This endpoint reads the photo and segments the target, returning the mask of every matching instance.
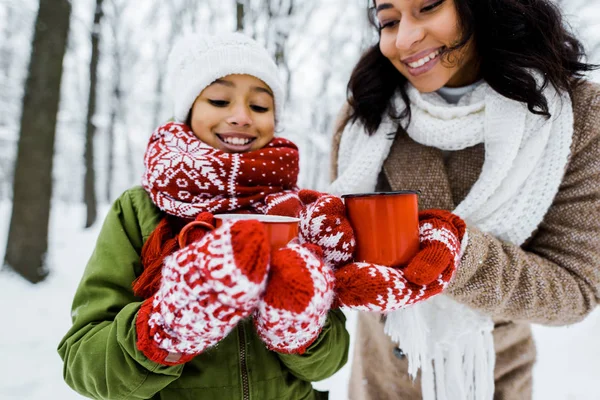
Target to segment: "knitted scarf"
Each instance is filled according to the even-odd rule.
[[[521,246],[541,222],[556,195],[568,161],[573,131],[573,114],[571,101],[566,93],[557,93],[550,85],[544,89],[552,118],[548,119],[528,112],[526,105],[503,97],[483,82],[470,93],[462,97],[458,104],[448,104],[436,93],[421,94],[410,84],[407,89],[411,104],[412,118],[406,132],[416,142],[448,151],[463,149],[484,142],[485,158],[481,174],[466,197],[453,212],[463,218],[467,223],[506,241]],[[414,377],[421,368],[423,398],[427,400],[493,399],[495,356],[492,333],[494,326],[491,317],[459,303],[444,295],[440,295],[412,306],[388,314],[384,330],[393,340],[400,343],[408,358],[410,374]],[[386,117],[374,135],[368,136],[359,123],[346,126],[340,145],[338,165],[338,177],[328,190],[333,193],[350,193],[374,191],[379,173],[392,145],[389,134],[397,131],[397,123]],[[398,111],[405,106],[398,94],[394,99],[394,105]],[[466,249],[467,239],[461,245]]]
[[[145,168],[142,184],[156,205],[166,213],[183,218],[192,219],[202,212],[225,213],[233,211],[265,214],[288,197],[295,196],[299,167],[298,149],[291,141],[281,138],[276,138],[259,150],[243,153],[227,153],[216,149],[197,139],[187,125],[179,123],[168,123],[155,130],[150,139],[144,158]]]

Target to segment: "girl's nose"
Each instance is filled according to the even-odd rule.
[[[246,106],[237,106],[232,109],[232,114],[228,117],[227,122],[232,125],[237,126],[248,126],[252,124],[252,120],[250,116],[249,111]]]

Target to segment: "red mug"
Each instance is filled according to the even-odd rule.
[[[300,219],[291,217],[272,215],[250,214],[218,214],[214,216],[217,228],[222,225],[224,220],[257,220],[263,224],[266,230],[270,245],[272,251],[276,250],[285,246],[293,239],[298,237],[299,225]]]
[[[349,220],[353,228],[356,242],[355,262],[366,262],[393,267],[405,266],[419,251],[418,191],[404,190],[403,191],[371,193],[348,194],[341,196],[344,200]]]

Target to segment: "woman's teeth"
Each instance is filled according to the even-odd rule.
[[[414,62],[408,63],[407,63],[409,67],[413,68],[417,68],[424,65],[425,64],[439,55],[442,49],[438,49],[436,50],[430,54]]]
[[[229,144],[236,145],[245,145],[251,142],[253,140],[249,138],[229,137],[223,137],[222,140],[227,143]]]

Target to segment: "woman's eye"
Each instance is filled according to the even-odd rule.
[[[397,20],[391,20],[393,21],[388,21],[380,23],[379,31],[386,29],[387,28],[391,28],[398,24],[399,21]]]
[[[208,100],[210,104],[216,107],[225,107],[230,104],[228,103],[230,102],[223,100],[214,100],[210,99]]]
[[[427,12],[433,10],[442,4],[445,0],[442,0],[427,6],[421,9],[421,12]]]
[[[264,113],[270,110],[268,109],[270,108],[255,105],[251,105],[250,108],[254,111],[260,113]]]

